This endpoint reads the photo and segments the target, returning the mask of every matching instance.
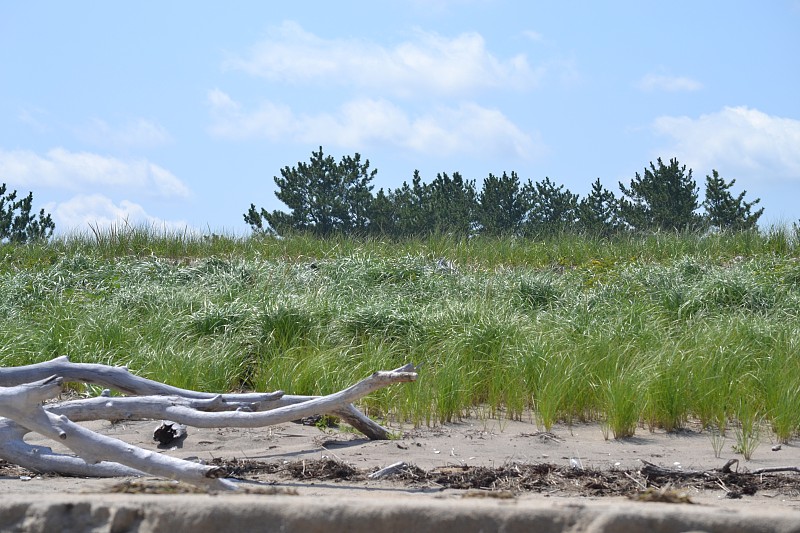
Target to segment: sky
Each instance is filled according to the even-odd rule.
[[[358,153],[378,170],[374,191],[398,187],[419,169],[425,183],[441,172],[459,172],[479,186],[489,173],[517,172],[522,181],[549,179],[583,198],[596,179],[615,193],[658,158],[685,163],[704,194],[705,177],[715,170],[748,200],[760,199],[765,211],[759,225],[787,225],[800,219],[800,0],[742,1],[580,1],[422,0],[267,2],[150,1],[106,2],[45,0],[34,2],[0,2],[0,181],[21,194],[34,193],[34,208],[51,212],[60,236],[129,223],[169,230],[245,235],[250,231],[243,218],[251,203],[269,210],[288,210],[275,196],[274,175],[309,159],[318,148],[337,159]]]

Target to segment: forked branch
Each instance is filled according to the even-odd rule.
[[[45,369],[67,370],[69,378],[121,389],[130,393],[142,390],[173,392],[171,396],[151,395],[136,397],[101,397],[70,401],[42,406],[43,402],[59,395],[65,376],[52,375],[30,382],[0,387],[0,423],[0,458],[33,470],[94,476],[149,474],[175,479],[214,490],[235,489],[235,483],[224,479],[224,470],[174,458],[145,450],[116,439],[95,433],[74,422],[102,419],[167,419],[195,427],[263,427],[322,413],[347,413],[351,419],[361,417],[384,431],[352,406],[352,402],[380,388],[396,383],[414,381],[417,377],[416,368],[411,364],[392,371],[376,372],[365,379],[341,391],[322,397],[291,397],[284,405],[274,406],[283,397],[282,393],[238,395],[211,395],[178,389],[133,376],[123,368],[100,365],[74,365],[61,357],[52,365],[43,364],[11,369],[0,369],[1,382],[6,384],[35,377]],[[62,443],[78,456],[72,457],[53,453],[50,449],[28,445],[22,440],[27,431],[34,431]]]

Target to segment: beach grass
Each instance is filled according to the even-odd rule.
[[[435,237],[397,242],[377,239],[202,235],[123,226],[37,243],[0,246],[0,365],[17,366],[67,354],[73,361],[128,365],[132,372],[177,386],[207,391],[284,390],[293,394],[331,394],[378,369],[394,369],[410,361],[421,366],[418,382],[382,390],[364,399],[360,406],[372,416],[432,425],[471,416],[522,418],[529,412],[545,431],[558,422],[601,421],[611,437],[624,438],[643,428],[676,431],[694,419],[724,437],[728,421],[735,421],[737,445],[747,454],[754,452],[759,428],[767,425],[785,443],[800,431],[800,269],[795,232],[779,228],[759,233],[626,235],[608,239],[567,234],[544,240]]]

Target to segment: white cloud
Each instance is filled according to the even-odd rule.
[[[0,175],[6,180],[28,186],[59,188],[71,190],[79,190],[88,186],[110,186],[144,191],[165,197],[185,197],[189,195],[189,189],[183,182],[167,170],[144,159],[124,160],[100,155],[88,152],[72,152],[60,147],[49,150],[44,156],[27,150],[0,151]]]
[[[48,122],[47,111],[39,107],[30,107],[20,109],[18,113],[17,118],[20,122],[30,127],[40,133],[50,132],[52,129]]]
[[[800,181],[800,120],[772,116],[757,110],[744,107],[726,107],[720,112],[703,115],[698,118],[665,116],[657,118],[653,125],[655,132],[673,139],[673,144],[665,153],[675,154],[679,159],[697,171],[710,174],[711,170],[724,168],[757,179],[778,179]]]
[[[454,153],[508,155],[524,158],[532,158],[540,155],[546,151],[538,136],[535,140],[522,131],[498,110],[485,108],[473,103],[466,103],[454,108],[443,108],[438,110],[436,114],[416,118],[406,133],[406,145],[419,152],[454,154]]]
[[[267,102],[263,102],[257,110],[248,112],[242,110],[241,106],[228,95],[217,88],[209,92],[207,101],[210,107],[213,124],[209,127],[209,132],[217,137],[240,140],[252,138],[265,137],[272,140],[278,140],[287,135],[296,136],[296,130],[301,129],[289,107]]]
[[[373,42],[353,39],[324,39],[306,31],[295,22],[285,22],[280,26],[272,30],[266,39],[256,44],[247,57],[233,57],[226,62],[227,67],[271,80],[290,83],[316,81],[323,83],[380,89],[404,97],[411,96],[420,92],[450,95],[478,89],[497,88],[526,88],[536,85],[544,72],[531,68],[524,54],[519,54],[507,59],[498,59],[487,50],[483,37],[477,33],[471,32],[448,38],[432,32],[416,31],[411,39],[388,48]]]
[[[253,112],[242,111],[242,107],[221,91],[215,90],[208,95],[214,122],[208,131],[215,136],[234,139],[259,138],[338,146],[349,148],[362,149],[365,144],[386,144],[433,155],[464,154],[502,154],[525,158],[539,155],[544,150],[540,142],[521,130],[500,111],[482,107],[473,103],[463,103],[455,107],[440,107],[431,112],[414,116],[387,100],[366,98],[349,101],[333,113],[321,113],[314,115],[297,115],[288,107],[266,102]]]
[[[525,30],[522,35],[530,40],[536,42],[544,42],[544,36],[540,32],[533,30]]]
[[[209,92],[207,98],[209,104],[213,109],[223,111],[234,112],[240,110],[240,105],[231,99],[229,95],[218,89],[214,89]]]
[[[160,146],[173,141],[167,130],[158,124],[142,118],[117,126],[111,126],[106,121],[95,118],[87,125],[76,129],[77,136],[85,141],[98,146],[119,148],[136,147],[147,147]]]
[[[51,214],[59,233],[65,234],[88,231],[92,229],[108,229],[112,227],[119,228],[145,226],[158,230],[175,231],[182,232],[187,230],[195,232],[185,221],[167,221],[148,214],[142,206],[128,200],[123,200],[117,205],[109,198],[101,194],[77,195],[64,202],[47,204],[44,208],[46,212]]]
[[[644,91],[688,92],[699,90],[703,88],[702,83],[687,77],[666,75],[662,74],[648,73],[638,82],[637,87]]]

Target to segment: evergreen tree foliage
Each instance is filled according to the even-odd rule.
[[[370,221],[369,226],[369,234],[377,236],[390,236],[394,237],[399,223],[397,210],[395,207],[392,191],[386,192],[382,187],[371,202],[368,216]]]
[[[372,198],[372,181],[378,170],[369,170],[369,159],[362,163],[360,155],[344,156],[338,164],[331,155],[326,157],[321,146],[318,152],[313,152],[309,163],[298,162],[297,167],[291,168],[287,166],[282,169],[280,177],[273,177],[278,189],[276,196],[290,209],[289,213],[277,210],[269,212],[262,208],[259,212],[253,203],[244,218],[254,231],[264,231],[264,220],[270,230],[282,235],[292,231],[309,232],[323,237],[336,233],[365,234],[369,221],[368,214]]]
[[[45,213],[44,209],[39,210],[38,216],[31,213],[33,198],[32,191],[25,197],[17,199],[17,190],[8,193],[7,185],[3,183],[0,187],[0,241],[4,242],[21,243],[38,240],[47,239],[52,236],[55,226],[50,214]]]
[[[730,191],[736,180],[732,180],[726,183],[719,175],[718,170],[712,170],[712,176],[706,176],[705,199],[703,203],[706,213],[706,217],[710,226],[724,230],[742,231],[756,229],[758,220],[764,211],[763,207],[754,212],[751,211],[754,206],[759,203],[760,199],[749,202],[743,201],[747,191],[744,191],[734,198]]]
[[[483,183],[482,188],[478,196],[478,211],[477,220],[481,232],[488,235],[512,235],[517,234],[523,222],[526,210],[519,179],[516,173],[512,171],[510,176],[504,172],[502,176],[498,177],[490,173]]]
[[[398,239],[427,235],[432,231],[434,221],[430,200],[430,185],[424,184],[418,170],[415,170],[410,184],[406,181],[396,189],[385,192],[382,188],[371,205],[370,214],[370,233],[374,235],[386,236]]]
[[[438,174],[431,183],[423,182],[419,171],[415,170],[412,179],[396,189],[380,189],[374,197],[371,183],[378,170],[370,170],[368,160],[362,162],[360,155],[346,156],[337,162],[320,147],[306,163],[299,162],[296,167],[284,167],[274,180],[278,188],[276,196],[289,208],[289,212],[260,210],[252,203],[244,218],[254,232],[272,232],[283,235],[295,232],[309,232],[319,236],[335,234],[368,235],[398,239],[422,237],[437,233],[468,237],[478,232],[488,235],[545,236],[565,232],[580,232],[607,237],[621,231],[673,231],[694,230],[709,226],[732,231],[754,229],[764,209],[753,210],[760,200],[745,201],[746,191],[734,197],[730,191],[736,180],[725,182],[715,169],[706,179],[705,202],[698,204],[698,188],[689,170],[672,158],[666,166],[660,157],[627,185],[619,183],[622,195],[618,198],[596,178],[589,193],[584,199],[546,177],[541,181],[522,184],[515,171],[498,177],[490,173],[478,193],[474,180],[465,179],[459,172]],[[39,221],[29,215],[31,196],[12,205],[23,210],[18,219],[2,211],[6,238],[25,239],[18,228],[27,226],[32,233],[52,234],[51,220],[41,211]],[[702,216],[697,212],[701,206],[706,211]]]
[[[431,186],[423,182],[419,171],[415,169],[410,187],[404,182],[403,187],[398,192],[396,199],[396,204],[399,208],[398,214],[400,219],[399,228],[400,235],[410,237],[428,235],[433,231],[434,220],[431,202]]]
[[[589,194],[578,203],[578,210],[579,228],[588,233],[603,236],[608,236],[618,231],[620,226],[618,202],[613,192],[605,188],[598,177],[593,183]]]
[[[633,229],[640,231],[665,230],[679,230],[694,229],[700,224],[700,216],[695,212],[698,208],[698,188],[692,176],[692,170],[686,171],[686,166],[681,167],[676,159],[671,159],[667,167],[659,157],[657,167],[650,161],[650,169],[646,168],[643,176],[637,173],[627,188],[621,181],[619,185],[624,197],[620,199],[620,213],[625,223]]]
[[[372,204],[370,215],[371,232],[397,238],[425,236],[434,233],[447,233],[461,235],[467,235],[473,230],[477,207],[477,197],[474,181],[466,180],[457,172],[451,176],[446,173],[440,173],[430,184],[423,183],[419,171],[415,170],[411,183],[405,182],[399,188],[385,192],[381,189]]]
[[[478,209],[477,196],[474,180],[466,180],[456,171],[451,177],[446,173],[439,173],[430,185],[429,210],[432,216],[434,233],[446,233],[460,235],[470,235],[474,230],[476,214]]]
[[[561,232],[573,226],[577,219],[578,195],[572,193],[562,185],[557,186],[547,177],[543,180],[532,184],[530,180],[523,187],[523,195],[525,199],[527,210],[523,229],[525,234],[530,235],[553,234]]]

